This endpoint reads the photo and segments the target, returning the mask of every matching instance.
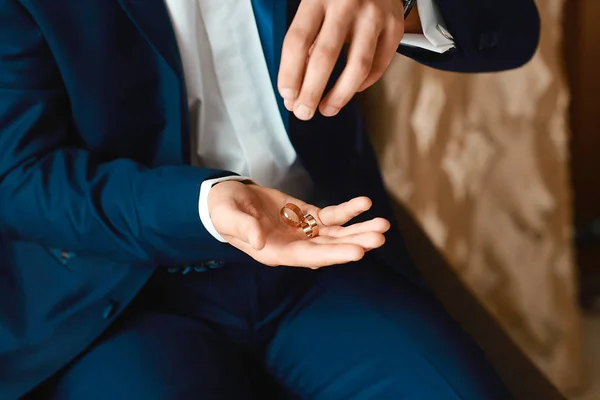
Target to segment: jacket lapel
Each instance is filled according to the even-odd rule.
[[[177,74],[181,78],[183,78],[183,69],[181,62],[179,51],[173,28],[165,4],[163,0],[117,0],[123,9],[131,20],[154,49]]]

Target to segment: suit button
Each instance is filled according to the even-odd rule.
[[[107,320],[114,316],[117,311],[118,307],[118,304],[115,302],[110,302],[109,305],[106,306],[103,313],[103,319]]]
[[[208,268],[203,265],[196,265],[198,266],[194,266],[194,271],[199,273],[202,272],[206,272]]]
[[[193,270],[193,267],[191,266],[186,266],[185,268],[184,266],[182,273],[180,274],[185,275],[186,275]]]
[[[207,268],[212,269],[220,268],[224,264],[223,262],[215,261],[208,261],[203,264],[207,267]]]
[[[71,257],[71,253],[65,250],[61,250],[59,256],[60,258],[63,263],[64,263],[68,262]]]

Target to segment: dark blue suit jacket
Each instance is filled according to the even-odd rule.
[[[209,260],[245,260],[245,255],[211,238],[198,219],[197,198],[201,181],[230,172],[189,167],[189,122],[182,68],[174,35],[162,0],[0,0],[0,399],[19,397],[63,366],[94,340],[137,293],[158,266],[195,264]],[[457,51],[440,55],[413,49],[399,49],[403,53],[433,67],[457,71],[493,71],[521,66],[531,57],[538,43],[539,18],[532,0],[437,0],[446,22],[458,45]],[[311,178],[327,201],[337,203],[359,195],[372,196],[375,206],[364,218],[379,216],[393,218],[373,154],[354,103],[334,118],[301,122],[290,116],[289,136]],[[387,245],[376,254],[408,276],[414,275],[397,231],[391,231]],[[298,0],[290,2],[289,11],[294,14]],[[344,63],[341,59],[333,79]]]

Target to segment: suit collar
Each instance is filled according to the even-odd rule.
[[[175,35],[164,0],[117,0],[120,5],[130,19],[154,49],[177,74],[181,78],[183,78],[183,69],[179,51]]]

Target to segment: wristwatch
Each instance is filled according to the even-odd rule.
[[[413,7],[416,3],[416,0],[404,0],[404,19],[406,20],[408,17]]]

